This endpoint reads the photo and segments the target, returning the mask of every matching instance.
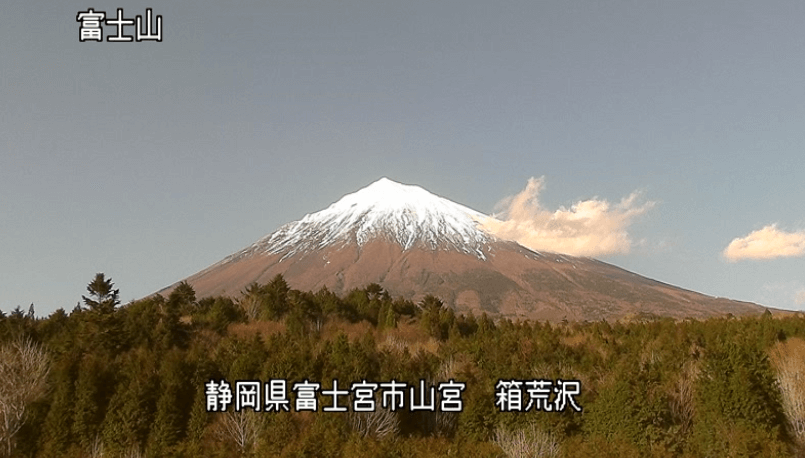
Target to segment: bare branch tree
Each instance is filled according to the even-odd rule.
[[[120,458],[144,458],[145,454],[139,445],[133,445],[121,452],[107,454],[104,444],[100,436],[96,436],[94,440],[85,450],[83,455],[87,458],[102,458],[109,456]]]
[[[543,457],[554,458],[559,456],[560,452],[560,447],[558,442],[552,434],[541,430],[532,424],[531,426],[515,431],[511,431],[501,426],[498,427],[493,442],[500,447],[509,458],[539,458]]]
[[[140,446],[136,445],[132,445],[121,454],[119,458],[144,458],[145,454]]]
[[[260,423],[261,419],[260,414],[248,409],[239,411],[229,410],[221,414],[217,430],[217,434],[221,439],[234,442],[242,454],[256,448],[260,430]]]
[[[375,410],[369,411],[359,411],[357,412],[353,410],[353,400],[351,396],[347,413],[347,424],[361,437],[372,437],[380,439],[390,436],[396,436],[399,432],[400,426],[400,422],[396,413],[386,408],[381,407],[380,402],[376,402]]]
[[[6,443],[6,454],[10,456],[12,451],[14,437],[24,423],[26,410],[30,403],[38,399],[46,393],[48,376],[50,364],[48,355],[41,347],[27,338],[22,338],[0,346],[0,440]]]
[[[244,311],[248,317],[249,321],[253,321],[257,319],[260,313],[262,305],[262,301],[259,295],[259,287],[255,285],[248,287],[244,295],[238,302],[240,306]]]
[[[435,390],[432,402],[435,407],[435,410],[425,410],[418,412],[419,416],[419,424],[425,434],[440,436],[450,436],[455,432],[458,422],[458,412],[446,412],[441,409],[442,396],[440,391]],[[425,386],[436,386],[440,383],[452,379],[459,378],[459,373],[461,366],[467,363],[451,357],[444,361],[437,372],[434,377],[428,377],[425,381]],[[430,404],[431,400],[426,402]]]
[[[782,397],[783,407],[792,435],[800,448],[805,452],[805,341],[798,338],[792,338],[782,342],[778,343],[771,352],[771,360],[777,372],[777,383]]]
[[[88,458],[103,458],[105,455],[105,449],[102,441],[100,436],[96,435],[94,441],[89,445],[85,451],[85,456]]]
[[[700,368],[698,361],[694,360],[686,363],[683,367],[678,379],[674,385],[670,394],[669,406],[673,417],[679,421],[681,428],[680,433],[684,434],[692,425],[695,412],[694,392],[697,379],[699,378]]]

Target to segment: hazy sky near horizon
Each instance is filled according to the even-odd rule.
[[[39,315],[74,307],[97,271],[113,278],[124,302],[144,296],[205,268],[284,224],[320,209],[383,176],[421,187],[484,213],[497,213],[508,224],[498,229],[535,246],[547,243],[596,257],[648,277],[696,291],[788,309],[805,309],[805,1],[529,1],[517,2],[345,1],[155,2],[102,0],[90,2],[9,2],[0,35],[0,311],[34,303]],[[122,7],[125,19],[144,14],[147,6],[163,18],[163,42],[80,42],[77,14],[91,7],[112,17]],[[115,26],[104,24],[104,37],[115,34]]]

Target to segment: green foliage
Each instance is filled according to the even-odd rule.
[[[290,289],[287,283],[279,273],[267,284],[263,287],[261,292],[264,298],[262,305],[262,313],[261,315],[264,319],[277,320],[283,317],[287,312],[289,307],[288,302],[288,296]]]
[[[369,295],[366,290],[353,289],[348,293],[344,299],[348,307],[355,310],[358,319],[365,319],[371,322],[375,323],[375,322],[379,309],[372,310],[373,305],[377,305],[377,303],[372,304],[369,298]]]
[[[148,450],[151,456],[163,456],[183,438],[188,419],[185,413],[192,409],[193,403],[193,390],[187,389],[188,381],[192,380],[188,364],[184,359],[184,355],[179,350],[172,350],[166,354],[160,366],[159,373],[159,388],[155,414],[148,440]]]
[[[616,458],[633,457],[652,456],[647,454],[642,453],[640,449],[632,442],[619,436],[612,437],[596,436],[590,436],[586,437],[576,437],[571,439],[566,445],[566,452],[564,456],[567,458],[587,458],[591,457],[602,458]]]
[[[100,431],[99,426],[104,417],[108,401],[112,394],[109,388],[111,379],[107,370],[105,362],[99,355],[88,354],[81,361],[77,372],[78,374],[75,384],[73,406],[73,414],[72,431],[74,440],[78,445],[87,446],[92,443]]]
[[[321,355],[323,361],[322,376],[324,380],[338,379],[341,384],[356,382],[363,380],[373,380],[377,378],[378,360],[374,343],[370,335],[366,335],[360,342],[351,343],[345,334],[339,333],[333,342],[326,342]]]
[[[416,315],[418,310],[416,305],[412,301],[406,300],[402,298],[397,298],[392,302],[392,306],[396,314],[404,316],[413,317]]]
[[[157,295],[116,308],[118,292],[102,274],[90,283],[83,308],[38,319],[19,308],[0,318],[0,341],[26,335],[43,343],[53,358],[48,395],[32,408],[30,420],[20,431],[17,456],[86,456],[90,445],[101,438],[109,455],[140,447],[150,456],[233,456],[230,444],[220,436],[220,418],[206,412],[205,382],[216,380],[287,380],[290,401],[293,383],[307,379],[331,388],[334,378],[342,389],[355,381],[402,381],[416,387],[421,379],[435,385],[450,378],[466,383],[461,414],[447,416],[402,410],[398,436],[384,439],[362,438],[352,432],[342,415],[327,413],[260,413],[260,438],[252,456],[422,456],[500,456],[501,450],[491,441],[498,426],[515,431],[532,424],[560,440],[563,456],[644,457],[794,457],[794,441],[788,435],[773,372],[765,355],[781,339],[805,336],[805,318],[796,316],[691,320],[650,319],[640,322],[526,323],[457,314],[433,295],[418,303],[392,297],[377,284],[350,291],[342,298],[323,287],[316,294],[292,290],[280,275],[265,285],[250,285],[242,299],[196,297],[191,286],[182,283],[166,298]],[[530,412],[526,414],[500,412],[495,405],[495,382],[500,379],[558,379],[580,380],[582,391],[577,400],[585,412]]]
[[[121,365],[122,373],[128,376],[116,383],[116,390],[109,403],[108,410],[102,425],[102,434],[106,447],[120,451],[145,445],[154,418],[155,406],[159,390],[159,380],[156,374],[156,359],[153,354],[140,349],[121,355]]]
[[[771,442],[780,441],[781,427],[784,422],[778,391],[765,354],[746,345],[731,342],[716,342],[707,350],[703,371],[696,394],[696,415],[693,432],[695,439],[693,445],[698,453],[704,456],[725,455],[729,450],[744,449],[751,454],[738,456],[754,456]],[[720,430],[723,434],[712,434]]]
[[[73,404],[75,400],[75,392],[74,383],[75,371],[74,367],[76,364],[72,355],[67,355],[57,362],[51,374],[51,385],[54,389],[47,415],[44,420],[43,431],[43,448],[45,456],[59,456],[65,453],[71,442],[71,436],[70,432],[73,419]]]
[[[203,387],[206,382],[198,378],[194,378],[195,393],[192,399],[192,407],[189,415],[187,429],[187,436],[188,442],[194,446],[200,445],[206,427],[209,421],[210,416],[206,409],[206,398]]]
[[[602,390],[595,402],[585,407],[587,414],[583,426],[585,433],[591,436],[627,442],[647,451],[651,445],[664,446],[670,438],[666,437],[672,434],[670,414],[665,397],[649,391],[650,385],[635,380],[636,384],[627,379],[619,379],[611,386]]]
[[[295,438],[299,437],[300,429],[298,423],[293,416],[280,414],[270,414],[267,418],[261,441],[258,446],[258,456],[280,456],[282,451],[291,444]]]
[[[282,379],[287,380],[289,384],[293,381],[300,381],[304,379],[320,379],[321,370],[317,367],[319,362],[313,355],[312,349],[306,341],[298,340],[289,340],[288,335],[274,334],[265,343],[267,357],[263,362],[260,380],[267,381],[271,379]],[[324,357],[320,354],[319,358]]]
[[[299,441],[294,445],[293,450],[288,456],[307,457],[313,456],[318,457],[341,457],[341,449],[347,438],[348,434],[348,430],[342,415],[315,414],[313,423],[300,434]]]
[[[356,315],[354,310],[350,310],[346,308],[344,303],[339,296],[329,290],[325,287],[322,287],[315,295],[315,302],[318,304],[323,316],[336,316],[353,322],[357,320]]]
[[[219,366],[226,369],[228,365],[227,379],[232,380],[256,380],[260,374],[261,367],[269,357],[262,340],[258,335],[253,338],[246,341],[235,339],[228,341],[222,342],[221,346],[225,351],[221,352]]]
[[[103,314],[107,314],[113,311],[115,306],[119,305],[119,289],[113,289],[114,284],[110,279],[106,279],[104,273],[97,273],[94,279],[88,284],[87,289],[91,297],[82,296],[85,304],[89,307],[91,311]]]
[[[433,295],[427,295],[420,303],[420,308],[421,312],[420,319],[420,323],[422,328],[428,335],[441,340],[446,339],[449,326],[445,326],[446,317],[444,316],[445,310],[443,302]]]
[[[130,304],[122,310],[123,320],[123,333],[128,343],[127,347],[140,347],[138,346],[151,347],[156,343],[158,338],[155,332],[160,322],[160,310],[163,306],[165,301],[162,296],[157,295],[151,298],[147,298]]]
[[[197,310],[192,316],[193,322],[202,327],[214,330],[220,334],[225,334],[228,326],[233,323],[238,322],[245,321],[246,317],[244,311],[239,307],[235,303],[232,299],[225,297],[216,297],[214,298],[204,298],[198,302],[198,306]]]
[[[194,289],[187,283],[183,281],[179,283],[169,296],[167,301],[166,308],[169,310],[165,312],[178,315],[184,315],[191,314],[197,305],[196,300],[196,295]]]
[[[110,279],[106,279],[103,273],[98,273],[92,282],[88,283],[87,290],[91,297],[81,296],[88,309],[82,323],[83,330],[82,337],[87,345],[91,347],[100,347],[106,350],[116,350],[123,344],[123,327],[120,314],[116,312],[115,308],[119,303],[119,289],[113,289],[114,285]]]
[[[379,314],[379,317],[382,317],[382,321],[383,327],[391,329],[397,327],[397,314],[394,309],[393,305],[386,305],[384,313]]]
[[[299,337],[306,336],[309,332],[314,331],[318,332],[323,327],[325,316],[321,306],[316,302],[315,297],[309,293],[301,293],[297,291],[291,291],[287,298],[288,308],[288,312],[284,319],[289,333]]]

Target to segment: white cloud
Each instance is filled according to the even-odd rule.
[[[539,194],[544,187],[544,177],[536,178],[531,177],[528,181],[526,188],[519,193],[502,200],[497,206],[504,208],[501,213],[483,222],[484,227],[498,237],[515,241],[533,250],[549,251],[581,256],[596,256],[629,252],[633,243],[627,231],[634,218],[643,213],[653,206],[653,202],[638,204],[639,193],[635,192],[614,205],[605,200],[595,198],[577,202],[569,208],[562,207],[554,211],[543,208],[539,202]]]
[[[768,259],[780,257],[789,257],[805,255],[805,232],[788,232],[780,230],[773,224],[752,232],[745,237],[733,239],[723,252],[724,257],[730,261],[735,261],[743,259]]]
[[[801,289],[795,293],[795,296],[794,303],[799,306],[801,305],[805,305],[805,289]]]

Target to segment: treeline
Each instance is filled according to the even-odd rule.
[[[83,306],[38,318],[19,309],[0,316],[0,374],[9,381],[14,374],[17,392],[30,384],[19,361],[23,354],[40,355],[48,366],[45,388],[23,399],[0,389],[0,410],[12,401],[25,404],[17,431],[0,425],[1,453],[22,457],[98,457],[102,456],[209,457],[514,456],[792,457],[802,455],[805,435],[805,319],[800,316],[710,319],[706,321],[657,319],[629,322],[562,323],[495,321],[486,316],[458,315],[432,295],[417,303],[391,296],[375,283],[339,296],[327,290],[304,292],[291,289],[280,275],[265,285],[250,285],[240,298],[196,298],[193,289],[183,282],[166,298],[158,295],[119,306],[118,292],[101,273],[88,286]],[[438,384],[449,379],[465,383],[462,413],[379,409],[374,412],[320,412],[332,399],[319,395],[319,412],[233,412],[208,412],[208,381],[287,380],[290,404],[294,401],[293,383],[314,380],[329,390],[336,379],[340,390],[362,381]],[[501,412],[499,380],[579,380],[582,389],[575,399],[582,410]],[[8,407],[0,416],[10,419]]]

